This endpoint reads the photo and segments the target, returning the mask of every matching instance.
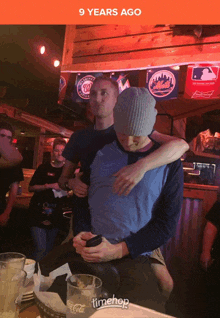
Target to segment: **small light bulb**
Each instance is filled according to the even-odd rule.
[[[40,49],[40,53],[43,54],[45,53],[45,46],[41,46]]]
[[[54,63],[54,67],[58,67],[60,65],[60,61],[59,60],[55,60]]]

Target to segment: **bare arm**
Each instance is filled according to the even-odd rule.
[[[88,186],[80,180],[82,173],[78,173],[74,179],[74,174],[77,167],[77,164],[75,164],[67,160],[63,168],[62,173],[58,181],[59,184],[62,189],[67,190],[66,188],[66,184],[72,191],[73,189],[73,193],[79,197],[86,197],[88,194]]]
[[[212,261],[211,252],[213,244],[217,235],[218,231],[217,227],[212,223],[208,221],[205,227],[203,237],[203,241],[202,252],[200,258],[200,262],[202,267],[206,270],[211,265]]]
[[[8,139],[0,137],[0,166],[1,168],[13,166],[19,164],[22,160],[23,158],[19,151],[8,141]]]
[[[189,148],[189,147],[188,143],[184,140],[176,137],[163,134],[160,133],[156,131],[154,131],[151,136],[153,140],[154,140],[160,144],[161,144],[161,147],[154,152],[148,156],[148,168],[146,171],[148,171],[160,166],[171,163],[172,162],[180,158]],[[151,162],[150,164],[149,162],[150,160]]]
[[[37,185],[30,186],[30,184],[28,188],[29,192],[36,192],[43,191],[49,189],[61,190],[60,189],[60,188],[58,184],[59,183],[55,183],[51,184]]]
[[[61,175],[58,181],[58,183],[61,189],[66,190],[66,182],[67,182],[74,177],[74,173],[77,167],[77,164],[73,163],[70,161],[66,160],[65,165],[63,167]]]
[[[15,182],[11,184],[9,192],[9,196],[7,202],[5,210],[0,216],[0,225],[4,226],[5,225],[6,225],[9,219],[11,211],[17,196],[17,190],[18,192],[19,183],[17,182]]]
[[[170,163],[180,158],[189,148],[188,144],[182,139],[175,137],[162,134],[156,131],[155,130],[151,136],[156,142],[161,143],[161,147],[156,150],[144,158],[140,159],[135,163],[125,167],[119,170],[115,175],[116,179],[113,186],[113,192],[120,194],[128,195],[137,183],[138,184],[143,177],[146,172],[156,168]]]

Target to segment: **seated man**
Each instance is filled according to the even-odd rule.
[[[102,262],[110,262],[115,265],[120,275],[121,285],[115,296],[122,298],[127,298],[131,302],[160,311],[164,311],[164,300],[158,289],[156,281],[151,269],[149,258],[153,250],[163,245],[174,233],[181,209],[183,189],[183,175],[180,160],[147,172],[142,179],[127,196],[120,196],[112,191],[115,173],[128,164],[133,163],[156,150],[160,146],[148,138],[156,119],[155,101],[146,88],[136,88],[132,87],[122,92],[119,96],[114,110],[115,128],[117,140],[98,151],[91,166],[91,174],[89,192],[89,203],[91,215],[92,232],[81,232],[74,239],[74,246],[77,252],[87,262],[97,263]],[[101,244],[95,247],[85,247],[86,241],[95,235],[93,233],[102,235],[103,239]],[[58,259],[62,259],[61,254]]]
[[[101,76],[95,79],[90,91],[90,105],[91,111],[95,118],[95,126],[73,133],[62,155],[66,158],[66,162],[59,180],[60,187],[66,190],[66,185],[73,190],[74,213],[73,223],[68,236],[63,243],[67,242],[70,239],[82,231],[91,231],[91,225],[87,195],[88,190],[90,170],[89,168],[98,150],[102,149],[106,145],[116,140],[116,135],[114,129],[114,125],[113,110],[119,94],[117,83],[110,78]],[[184,140],[171,136],[161,134],[154,130],[150,134],[150,138],[157,142],[161,145],[158,149],[145,157],[141,158],[136,162],[125,166],[116,173],[112,190],[120,195],[128,195],[133,188],[140,182],[146,172],[174,161],[180,158],[183,153],[188,150],[188,145]],[[166,267],[161,253],[158,248],[151,256],[150,259],[153,271],[158,279],[158,283],[161,290],[168,299],[173,287],[173,281]],[[79,162],[81,163],[80,173],[73,178],[74,172]]]

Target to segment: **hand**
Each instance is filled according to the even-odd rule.
[[[135,163],[124,167],[112,176],[115,176],[116,178],[113,185],[113,192],[119,194],[117,195],[121,195],[124,194],[125,196],[129,194],[134,187],[140,182],[144,175],[146,171],[146,164],[142,164],[141,160],[140,160]]]
[[[73,179],[69,179],[68,184],[69,188],[72,189],[74,194],[79,197],[86,197],[88,194],[88,185],[87,185],[80,180],[80,177],[84,174],[81,172],[75,175],[77,176]]]
[[[52,185],[51,183],[51,188],[55,190],[59,190],[58,191],[62,189],[59,187],[58,183],[53,183]]]
[[[81,253],[80,253],[83,259],[88,262],[107,262],[116,259],[122,258],[123,256],[123,252],[122,243],[115,244],[111,244],[107,239],[103,237],[102,239],[102,243],[97,246],[93,247],[84,247],[81,249]]]
[[[212,264],[213,260],[211,256],[210,252],[202,252],[200,256],[200,263],[201,265],[204,270],[207,270],[210,265]]]
[[[9,214],[4,212],[4,213],[0,215],[0,226],[6,226],[9,219]]]
[[[62,190],[61,189],[58,184],[59,183],[52,183],[50,184],[46,184],[44,185],[45,189],[54,189],[60,191],[58,190]]]
[[[87,241],[93,237],[97,236],[95,235],[90,232],[81,232],[73,238],[73,245],[75,248],[77,253],[80,254],[81,254],[82,250],[86,245],[86,241]]]

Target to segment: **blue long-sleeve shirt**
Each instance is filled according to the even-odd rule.
[[[150,218],[143,227],[134,232],[131,231],[124,239],[128,247],[131,256],[135,257],[145,252],[149,253],[154,249],[162,245],[174,234],[181,208],[183,193],[183,173],[180,160],[178,160],[166,166],[166,182],[164,178],[162,190],[155,206],[155,211],[152,215],[158,216]],[[74,134],[67,145],[63,154],[66,159],[75,163],[81,162],[84,173],[90,170],[89,166],[97,155],[97,151],[101,149],[107,144],[112,143],[116,138],[113,126],[101,132],[90,128]],[[96,229],[91,227],[91,217],[87,198],[80,198],[74,195],[74,210],[73,227],[75,235],[82,231],[91,231]],[[124,166],[136,162],[140,157],[144,157],[159,147],[155,142],[155,146],[146,152],[137,153],[125,152],[118,142],[117,146],[126,156],[124,162]],[[116,173],[120,168],[112,163]],[[154,176],[150,183],[154,184]],[[138,186],[137,184],[134,189]]]
[[[107,145],[101,150],[97,154],[91,166],[91,170],[89,194],[89,202],[91,217],[92,231],[97,234],[101,234],[108,239],[111,243],[115,243],[125,241],[128,247],[130,254],[134,258],[141,254],[148,255],[155,249],[163,245],[169,238],[173,236],[179,217],[181,209],[183,194],[183,173],[180,159],[170,164],[146,172],[143,178],[132,190],[128,196],[119,196],[113,193],[112,188],[114,180],[113,174],[128,164],[136,161],[141,157],[146,156],[156,149],[156,145],[146,152],[134,153],[124,151],[117,141]]]

